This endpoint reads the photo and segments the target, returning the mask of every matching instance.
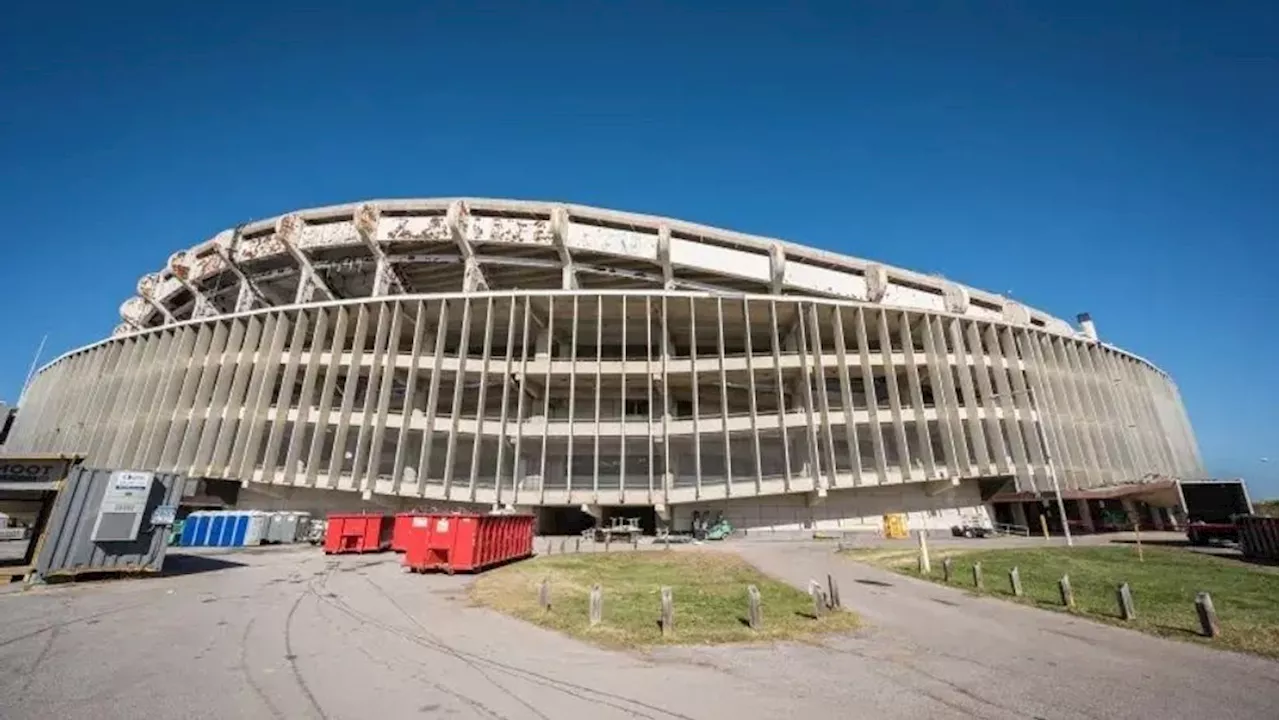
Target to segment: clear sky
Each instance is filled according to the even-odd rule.
[[[755,3],[627,3],[513,3],[468,11],[469,3],[313,3],[310,11],[278,11],[284,3],[125,2],[10,4],[0,25],[0,283],[8,309],[0,318],[0,398],[15,401],[40,337],[50,336],[45,358],[107,335],[141,274],[160,269],[170,254],[240,222],[310,206],[383,197],[468,195],[559,200],[668,215],[787,239],[933,273],[1016,298],[1064,318],[1089,310],[1105,339],[1153,360],[1177,379],[1212,473],[1251,478],[1256,495],[1277,495],[1277,7],[1264,2],[887,2],[808,4],[809,10],[763,9]]]

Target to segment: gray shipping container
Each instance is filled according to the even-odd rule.
[[[136,522],[136,540],[94,540],[95,536],[121,537],[129,534],[131,513],[125,508],[110,507],[101,513],[104,499],[112,482],[112,471],[77,466],[71,470],[57,496],[40,549],[33,579],[43,580],[55,577],[100,572],[160,572],[169,542],[170,527],[153,527],[150,521],[155,508],[164,505],[175,507],[181,502],[186,477],[178,474],[153,474],[145,501],[138,499],[137,506],[141,508],[141,522]]]

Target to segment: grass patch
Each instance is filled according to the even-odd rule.
[[[1076,604],[1075,614],[1163,636],[1196,641],[1219,647],[1276,657],[1279,628],[1276,574],[1232,560],[1183,550],[1144,548],[1145,562],[1139,563],[1133,547],[983,549],[978,551],[942,549],[931,552],[932,572],[928,579],[943,585],[942,558],[953,558],[952,586],[974,591],[972,569],[975,562],[982,562],[986,594],[1063,612],[1057,582],[1064,573],[1070,577]],[[918,577],[915,550],[845,550],[850,558]],[[1220,622],[1222,634],[1213,640],[1202,637],[1193,601],[1198,591],[1210,591]],[[1120,620],[1115,588],[1128,581],[1133,595],[1137,617],[1132,623]],[[1015,599],[1010,588],[1008,571],[1018,566],[1025,596]]]
[[[810,596],[780,581],[767,577],[736,556],[727,553],[682,551],[678,552],[624,552],[605,554],[543,556],[486,573],[471,586],[471,598],[480,604],[536,624],[608,646],[635,647],[674,644],[714,644],[803,639],[825,633],[851,630],[859,624],[856,615],[841,610],[814,620]],[[659,621],[661,585],[673,588],[674,630],[668,638],[661,635]],[[761,594],[763,628],[755,632],[747,626],[747,585],[756,585]],[[603,588],[602,623],[594,628],[588,625],[589,588],[598,582]],[[545,577],[550,580],[551,608],[548,612],[538,606],[538,588]]]

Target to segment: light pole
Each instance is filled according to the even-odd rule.
[[[1023,390],[1014,390],[1010,394],[1026,393],[1030,399],[1031,409],[1035,414],[1035,424],[1038,440],[1041,445],[1054,493],[1063,528],[1066,545],[1070,547],[1074,545],[1064,502],[1055,465],[1043,426],[1042,416],[1037,407],[1035,394],[1028,388]]]

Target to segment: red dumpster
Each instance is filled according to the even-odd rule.
[[[393,533],[391,545],[393,551],[402,553],[407,550],[409,534],[415,518],[424,518],[429,517],[430,513],[418,511],[399,513],[395,515]]]
[[[478,571],[498,564],[531,556],[533,552],[534,516],[528,515],[433,514],[411,519],[407,549],[402,563],[412,571],[442,570],[448,573]]]
[[[358,553],[380,552],[390,547],[393,525],[391,516],[372,514],[329,514],[328,519],[324,547],[325,554]]]

